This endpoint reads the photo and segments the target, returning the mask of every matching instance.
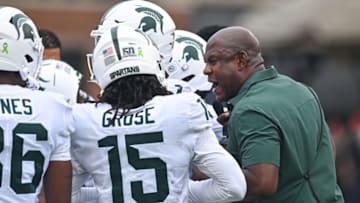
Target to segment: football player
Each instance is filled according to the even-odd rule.
[[[207,95],[211,92],[212,86],[208,81],[206,75],[203,74],[203,69],[205,68],[204,55],[206,43],[202,38],[195,34],[191,32],[183,30],[175,30],[175,38],[174,47],[172,53],[172,58],[171,62],[166,65],[165,70],[168,76],[168,79],[175,79],[184,81],[188,83],[192,90],[194,92],[201,96],[206,102]],[[216,119],[217,115],[214,109],[211,105],[207,104],[207,108],[210,110],[209,115],[212,117],[213,129],[218,139],[221,144],[226,139],[223,133],[223,127]]]
[[[52,59],[47,59],[42,62],[39,68],[35,77],[36,80],[39,84],[41,90],[57,93],[63,96],[65,101],[72,105],[77,103],[78,97],[80,93],[79,90],[80,81],[83,75],[77,71],[70,65],[60,60]],[[73,193],[72,198],[72,203],[97,203],[98,195],[95,187],[94,187],[92,178],[89,176],[87,181],[85,183],[81,183],[82,187],[77,193]],[[75,187],[78,183],[77,177],[74,176],[72,182]],[[46,202],[45,198],[42,193],[39,197],[40,202]]]
[[[78,177],[92,175],[99,194],[99,201],[104,203],[119,202],[226,202],[242,200],[246,191],[246,184],[244,176],[236,162],[219,144],[211,128],[210,118],[206,106],[201,98],[194,93],[172,94],[161,84],[164,79],[162,59],[158,50],[148,36],[123,24],[105,31],[94,48],[91,68],[95,80],[101,88],[102,92],[99,102],[95,104],[76,104],[73,113],[75,124],[75,130],[71,137],[73,159],[77,164],[73,174]],[[207,180],[194,182],[189,180],[189,170],[190,164],[194,164],[204,173],[211,178]]]
[[[40,89],[57,93],[63,95],[65,100],[71,105],[77,102],[78,93],[81,77],[82,79],[82,74],[77,71],[71,66],[65,62],[60,60],[52,59],[48,59],[43,61],[36,74],[35,78],[39,83]]]
[[[125,23],[136,29],[140,30],[150,37],[150,38],[155,44],[159,49],[161,54],[164,59],[166,65],[171,59],[171,54],[174,44],[174,32],[176,28],[174,21],[171,17],[164,9],[157,5],[151,2],[142,0],[133,0],[131,1],[124,1],[117,4],[113,6],[106,11],[102,17],[100,22],[96,29],[92,31],[90,35],[95,39],[95,43],[101,36],[103,32],[107,30],[116,25]]]
[[[30,18],[17,8],[9,7],[0,7],[0,134],[0,202],[18,203],[23,202],[37,202],[39,193],[44,182],[45,196],[49,202],[62,203],[69,203],[71,196],[71,178],[70,143],[69,135],[72,129],[71,107],[61,98],[56,94],[46,93],[27,87],[36,87],[34,77],[38,67],[42,60],[43,46],[36,27]]]
[[[164,63],[166,64],[170,63],[174,44],[175,31],[176,27],[174,22],[169,14],[161,7],[151,2],[140,0],[134,0],[119,3],[108,9],[102,17],[100,23],[95,30],[92,31],[90,35],[94,38],[96,42],[104,31],[116,25],[124,23],[129,25],[132,27],[141,31],[150,37],[150,38],[159,49],[161,55],[164,59]],[[163,83],[168,89],[170,91],[174,93],[189,92],[193,91],[189,85],[177,79],[171,78]]]
[[[44,46],[43,59],[54,59],[61,60],[62,45],[61,44],[59,37],[53,32],[49,30],[45,29],[39,29],[39,35],[42,39],[42,42]]]
[[[168,90],[174,94],[177,94],[187,92],[194,92],[194,91],[190,85],[186,82],[181,80],[170,78],[166,78],[163,84],[167,89]]]
[[[51,67],[58,65],[59,66],[58,62],[59,63],[63,65],[60,66],[65,66],[69,68],[74,69],[73,67],[63,61],[62,60],[62,45],[60,40],[58,36],[52,31],[45,29],[39,29],[39,34],[42,39],[42,43],[44,47],[43,58],[45,60],[50,59],[54,59],[59,61],[51,61],[53,62],[48,61],[46,64]],[[92,96],[91,96],[85,91],[81,89],[77,88],[75,89],[78,89],[78,95],[80,98],[82,102],[91,102],[95,100]],[[56,87],[55,86],[55,82],[52,88],[51,86],[50,89],[55,90],[55,92],[68,94],[67,93],[65,89],[67,85],[62,81],[58,81]],[[57,71],[53,72],[51,70],[51,74],[55,75],[58,73],[61,75],[63,75],[59,77],[66,76],[61,73],[61,72]],[[76,74],[80,74],[79,72],[75,70]],[[60,92],[56,91],[59,90]],[[64,64],[61,63],[66,63]]]

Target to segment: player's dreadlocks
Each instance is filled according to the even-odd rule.
[[[136,108],[143,105],[155,96],[160,95],[167,95],[172,94],[157,80],[156,76],[150,75],[135,75],[129,76],[119,79],[113,82],[108,86],[105,89],[103,93],[100,97],[98,103],[105,102],[111,105],[113,107],[108,111],[115,110],[114,118],[112,118],[113,122],[118,114],[119,109],[122,109],[120,116],[122,116],[129,112],[130,109]]]

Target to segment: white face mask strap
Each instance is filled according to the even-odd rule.
[[[95,46],[97,44],[100,38],[103,33],[102,31],[98,30],[92,30],[90,34],[91,37],[95,39],[94,40]]]
[[[40,89],[40,85],[37,80],[36,81],[33,77],[29,76],[28,76],[26,81],[27,83],[27,87],[31,89],[36,89],[36,90]]]
[[[87,63],[88,68],[90,75],[90,80],[87,82],[96,82],[96,78],[93,71],[93,55],[92,53],[88,53],[87,55],[86,53]]]
[[[29,75],[28,68],[24,67],[26,68],[21,68],[19,71],[19,73],[23,81],[26,81],[27,80]]]

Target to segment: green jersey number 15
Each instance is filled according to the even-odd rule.
[[[161,202],[165,200],[169,193],[169,190],[167,174],[167,167],[165,162],[159,158],[140,158],[139,150],[131,146],[133,145],[155,143],[163,142],[163,136],[162,132],[153,132],[149,133],[129,134],[125,135],[126,152],[128,157],[129,164],[137,170],[146,169],[154,169],[157,186],[157,191],[152,193],[145,193],[142,185],[142,181],[131,181],[131,188],[132,198],[138,202]],[[110,135],[98,141],[98,147],[113,147],[108,152],[108,159],[110,167],[110,173],[112,185],[112,194],[114,203],[124,203],[121,168],[118,145],[118,140],[116,135]]]

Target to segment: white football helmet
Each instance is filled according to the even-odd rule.
[[[159,51],[148,36],[142,32],[126,24],[121,24],[104,32],[95,47],[92,56],[92,65],[89,66],[91,74],[102,90],[103,90],[112,82],[120,78],[132,75],[137,75],[148,74],[157,76],[158,80],[162,83],[165,77],[165,73],[163,68],[162,59]]]
[[[28,81],[29,77],[33,77],[42,59],[43,50],[43,46],[36,27],[32,20],[19,9],[11,7],[0,7],[0,70],[7,71],[19,72],[23,81]]]
[[[186,82],[185,81],[171,78],[166,78],[164,81],[164,85],[168,91],[172,92],[174,94],[178,94],[188,92],[194,92],[190,85]]]
[[[100,23],[97,27],[97,29],[92,31],[90,35],[95,38],[95,41],[101,36],[103,32],[118,24],[125,23],[135,28],[140,30],[148,35],[153,41],[160,51],[161,54],[164,58],[164,62],[166,63],[170,61],[172,51],[174,42],[174,32],[176,28],[173,20],[170,16],[164,9],[157,5],[153,3],[147,1],[141,0],[132,0],[130,1],[126,1],[119,3],[108,9],[102,17]]]
[[[167,64],[165,69],[168,75],[168,78],[172,78],[187,81],[192,88],[196,91],[209,91],[212,86],[210,82],[208,82],[207,77],[203,72],[205,67],[204,56],[205,51],[206,43],[201,37],[191,32],[182,30],[175,30],[175,41],[174,48],[172,54],[172,61],[168,64]]]
[[[67,102],[71,104],[76,104],[77,98],[80,82],[82,75],[71,66],[63,61],[52,59],[48,59],[43,61],[36,74],[36,79],[40,85],[40,89],[47,91],[55,92],[64,95]]]

